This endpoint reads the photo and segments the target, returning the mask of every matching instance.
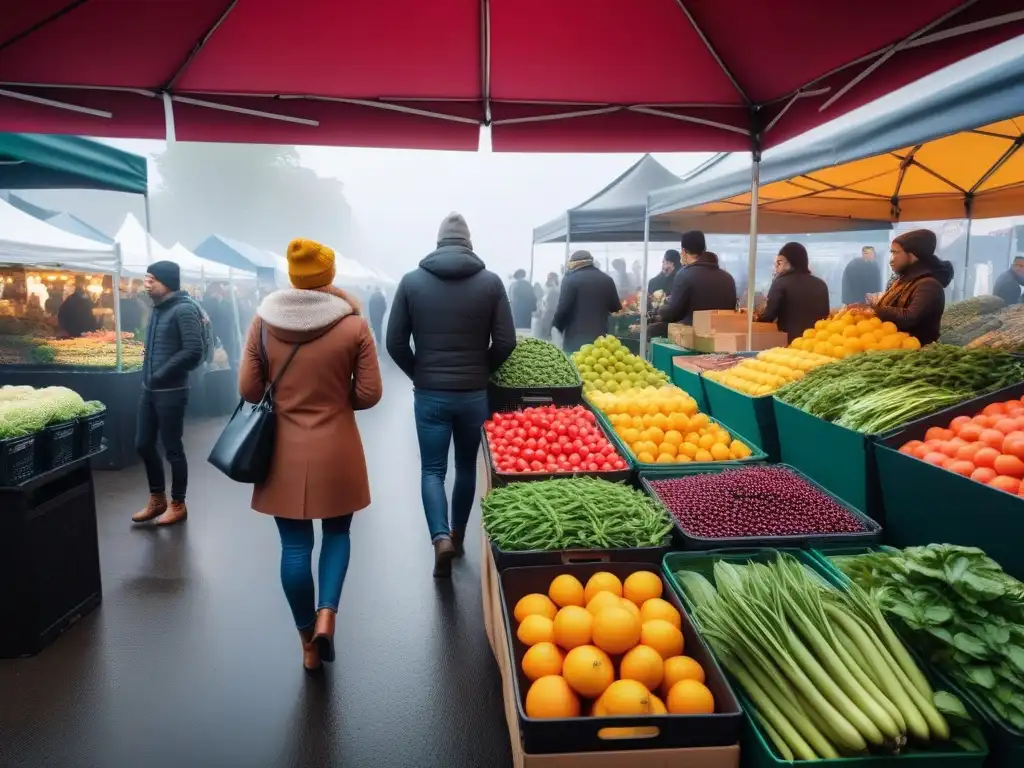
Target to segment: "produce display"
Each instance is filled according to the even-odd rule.
[[[1019,351],[1024,350],[1024,305],[1017,304],[1005,308],[990,317],[999,322],[999,327],[990,329],[974,338],[967,344],[967,348],[985,347],[1010,351]]]
[[[836,359],[843,359],[859,352],[869,351],[905,349],[912,350],[922,347],[916,338],[899,331],[892,322],[884,322],[870,310],[860,309],[844,309],[829,318],[817,321],[812,329],[806,330],[802,337],[791,342],[790,348],[811,352]]]
[[[1017,304],[1006,306],[1002,300],[994,296],[978,296],[947,307],[942,319],[940,342],[969,348],[986,347],[1011,351],[1024,351],[1024,305]]]
[[[867,530],[858,518],[827,495],[784,466],[765,465],[730,469],[715,473],[696,474],[675,478],[648,481],[660,502],[671,512],[684,532],[696,537],[715,539],[724,538],[783,536],[824,533],[859,533]]]
[[[1005,352],[982,348],[969,350],[942,344],[931,344],[919,350],[890,351],[859,355],[811,370],[803,378],[780,389],[775,396],[780,400],[822,419],[856,431],[872,434],[886,431],[931,412],[1024,380],[1024,363]]]
[[[570,361],[560,349],[549,342],[531,337],[519,337],[515,348],[510,356],[491,377],[491,381],[498,386],[510,388],[543,387],[567,387],[578,386],[581,382],[580,377]]]
[[[52,351],[52,362],[59,365],[116,368],[116,347],[114,341],[83,336],[78,338],[58,339],[47,339],[38,349]],[[122,343],[122,366],[124,370],[136,370],[142,368],[144,355],[144,342],[125,339]],[[132,339],[133,334],[122,334]]]
[[[899,448],[901,452],[1003,491],[1024,496],[1024,401],[1012,399],[1004,402],[992,403],[973,416],[959,416],[951,420],[947,427],[934,426],[926,432],[924,441],[912,440],[905,443]]]
[[[991,295],[982,295],[951,304],[945,307],[940,326],[941,342],[962,345],[967,342],[959,340],[956,334],[961,330],[971,325],[977,320],[1000,310],[1006,306],[1004,301],[998,297]]]
[[[38,432],[48,425],[61,423],[96,413],[105,407],[97,401],[85,402],[80,395],[72,390],[59,386],[36,389],[29,386],[5,386],[0,389],[0,439],[19,437]]]
[[[911,739],[915,746],[948,748],[953,721],[958,743],[976,749],[981,736],[972,726],[963,704],[948,692],[935,693],[921,670],[866,593],[853,586],[848,593],[835,590],[791,556],[780,554],[772,562],[736,565],[720,560],[713,565],[713,583],[696,571],[681,571],[675,575],[695,610],[694,619],[717,657],[752,702],[751,712],[780,756],[787,760],[832,759],[871,752],[900,753]]]
[[[585,586],[572,574],[561,574],[552,581],[547,594],[529,594],[518,600],[514,610],[517,640],[528,648],[522,660],[522,671],[531,684],[525,696],[524,709],[529,718],[545,718],[712,714],[715,710],[714,696],[705,685],[705,672],[696,659],[683,655],[686,643],[679,611],[663,598],[663,581],[657,573],[637,570],[623,581],[610,572],[599,572],[590,577]]]
[[[589,396],[591,403],[605,414],[617,434],[637,461],[644,463],[677,463],[727,461],[748,458],[752,452],[749,446],[732,436],[724,427],[711,421],[707,415],[698,412],[696,401],[686,392],[674,385],[657,388],[651,387],[612,393],[593,392]]]
[[[651,386],[660,386],[669,383],[668,376],[648,362],[633,354],[614,336],[607,335],[599,338],[592,344],[587,344],[571,355],[573,363],[579,372],[586,392],[614,392]]]
[[[730,368],[746,359],[740,356],[728,353],[708,353],[710,354],[689,355],[678,358],[676,366],[688,371],[699,374],[708,371]]]
[[[485,423],[484,428],[494,469],[507,473],[545,473],[625,470],[627,466],[597,424],[594,414],[583,406],[561,408],[552,406],[531,408],[509,413],[496,413]]]
[[[1024,584],[1010,576],[980,549],[941,544],[895,551],[880,551],[855,556],[833,557],[832,562],[867,593],[883,612],[896,618],[909,644],[1001,720],[1019,731],[1024,731]]]
[[[799,380],[809,371],[821,365],[833,362],[834,358],[830,356],[800,349],[774,348],[759,352],[755,358],[747,358],[732,367],[721,370],[711,370],[704,373],[705,377],[722,385],[752,396],[768,395],[788,383]]]
[[[483,526],[490,540],[503,551],[642,548],[662,546],[672,527],[665,510],[645,494],[627,486],[588,476],[517,483],[493,489],[481,502]]]

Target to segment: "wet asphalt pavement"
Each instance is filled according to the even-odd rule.
[[[311,768],[346,765],[388,768],[501,768],[512,765],[498,670],[486,641],[481,608],[478,537],[467,536],[467,558],[456,562],[452,583],[432,580],[432,552],[419,498],[418,451],[413,423],[411,384],[395,367],[384,365],[384,401],[358,417],[370,470],[373,506],[357,514],[352,527],[352,557],[338,616],[338,659],[323,678],[308,678],[302,670],[299,640],[278,581],[279,544],[273,520],[249,510],[249,487],[232,484],[204,461],[223,421],[193,421],[186,426],[186,446],[190,463],[189,521],[170,530],[133,530],[129,516],[146,501],[143,469],[95,473],[104,603],[34,659],[0,660],[0,767],[9,768]],[[480,519],[474,510],[471,531]]]

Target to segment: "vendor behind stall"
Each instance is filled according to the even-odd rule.
[[[682,256],[685,266],[675,274],[668,305],[661,310],[659,318],[662,322],[692,325],[693,312],[703,310],[735,310],[737,300],[735,280],[728,272],[720,268],[717,255],[707,251],[703,231],[691,230],[681,236]]]
[[[665,251],[662,263],[661,271],[650,280],[648,284],[648,294],[652,294],[660,290],[667,295],[671,294],[671,288],[675,277],[677,273],[681,268],[681,256],[679,251],[672,249]]]
[[[787,334],[789,342],[801,336],[806,329],[812,328],[817,321],[828,317],[830,312],[828,288],[823,280],[811,274],[806,248],[798,242],[789,242],[781,247],[775,261],[775,277],[769,290],[765,309],[755,316],[757,322],[776,322],[779,329]]]
[[[77,276],[75,282],[75,290],[62,304],[58,312],[58,322],[61,328],[71,337],[80,337],[85,333],[97,330],[97,324],[93,314],[93,303],[86,291],[87,282],[85,276]]]
[[[940,325],[945,303],[944,289],[953,280],[954,270],[951,262],[940,260],[935,253],[937,238],[931,230],[919,229],[901,235],[893,240],[890,252],[890,265],[897,278],[881,296],[869,296],[868,302],[881,320],[893,322],[899,330],[917,338],[922,345],[937,341],[940,334]]]

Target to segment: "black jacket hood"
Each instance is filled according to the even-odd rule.
[[[944,260],[939,260],[937,264],[931,267],[932,274],[941,284],[945,288],[950,284],[954,276],[954,268],[951,262]]]
[[[458,280],[467,278],[485,269],[485,264],[473,251],[464,245],[444,244],[421,260],[419,266],[423,269],[443,280]]]

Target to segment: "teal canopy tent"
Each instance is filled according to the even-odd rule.
[[[148,179],[146,158],[111,147],[105,144],[74,136],[9,133],[0,133],[0,189],[90,189],[125,192],[146,195]]]

